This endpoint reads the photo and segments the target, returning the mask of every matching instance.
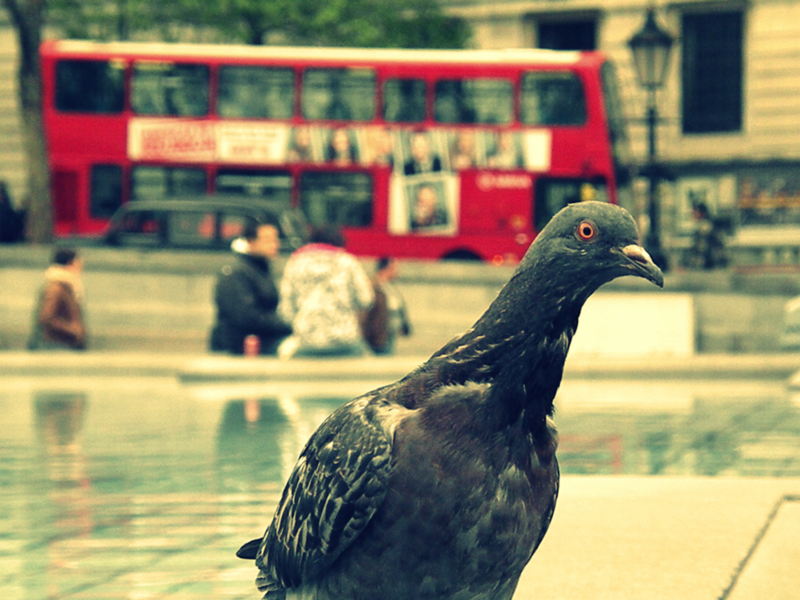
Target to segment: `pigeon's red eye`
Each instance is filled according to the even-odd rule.
[[[595,226],[591,222],[583,221],[578,225],[577,229],[577,233],[578,237],[582,240],[590,240],[595,236],[596,232]]]

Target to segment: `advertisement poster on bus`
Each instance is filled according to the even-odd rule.
[[[548,171],[551,159],[551,132],[545,128],[520,131],[471,128],[394,128],[383,125],[354,126],[318,125],[241,121],[182,120],[151,118],[133,118],[129,125],[128,148],[129,158],[136,161],[172,161],[176,163],[215,163],[237,165],[327,165],[337,168],[390,168],[389,210],[388,231],[395,235],[456,235],[459,218],[459,173],[466,170],[499,171]]]

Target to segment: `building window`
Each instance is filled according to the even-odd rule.
[[[596,50],[596,20],[591,18],[575,19],[551,21],[546,20],[537,22],[537,46],[541,48],[560,50]]]
[[[694,13],[684,14],[682,20],[682,127],[684,133],[708,133],[740,131],[742,127],[743,35],[743,14],[740,10],[730,12]]]

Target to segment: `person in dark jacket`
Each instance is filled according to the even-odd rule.
[[[279,343],[292,332],[291,327],[275,313],[278,303],[278,291],[271,275],[270,262],[278,253],[280,242],[277,228],[271,224],[253,222],[247,223],[242,237],[234,241],[232,248],[236,256],[235,260],[222,268],[218,276],[214,292],[216,308],[216,321],[212,329],[210,343],[211,350],[240,354],[244,353],[245,338],[251,335],[258,336],[259,354],[275,354]]]
[[[15,209],[11,200],[7,185],[4,181],[0,181],[0,243],[10,243],[22,241],[24,237],[24,216],[22,212]]]

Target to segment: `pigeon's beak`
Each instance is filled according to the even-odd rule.
[[[655,264],[650,256],[644,248],[636,244],[631,244],[622,248],[621,251],[626,258],[636,274],[650,281],[656,285],[663,288],[664,282],[664,275],[660,268]]]

